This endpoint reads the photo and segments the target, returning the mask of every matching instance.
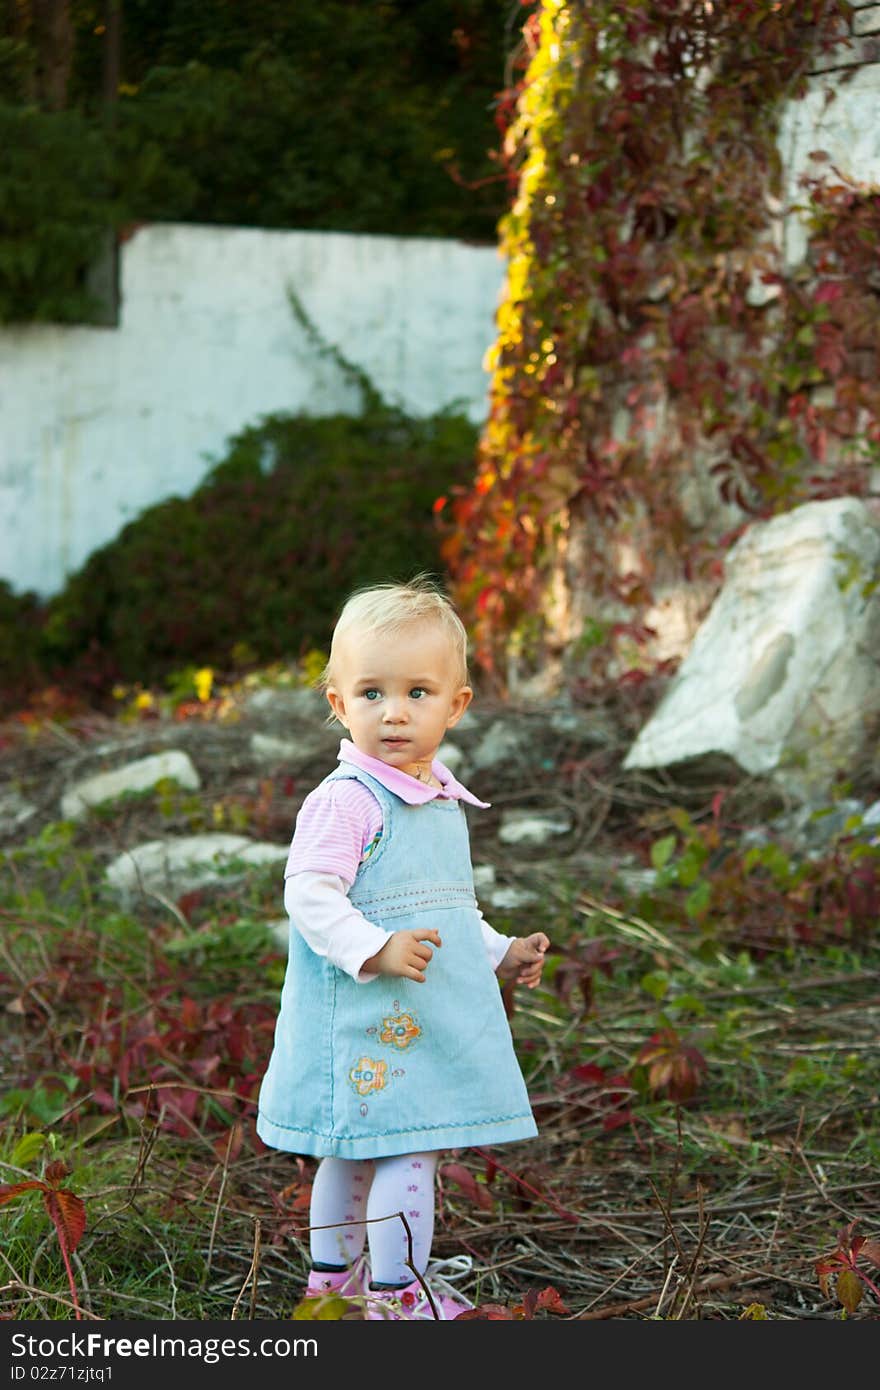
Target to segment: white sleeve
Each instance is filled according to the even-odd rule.
[[[349,900],[343,879],[337,875],[313,871],[301,871],[285,879],[284,902],[291,922],[313,951],[347,973],[358,983],[368,983],[379,977],[362,971],[363,962],[378,952],[386,943],[392,934],[372,924]]]
[[[480,925],[486,949],[493,971],[497,970],[507,951],[513,938],[498,932],[487,922],[480,911]]]

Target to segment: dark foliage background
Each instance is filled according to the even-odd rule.
[[[215,224],[458,237],[493,243],[504,196],[504,179],[494,161],[496,97],[505,84],[505,54],[521,11],[513,0],[242,0],[123,0],[118,42],[106,22],[112,4],[61,0],[39,5],[24,0],[0,9],[0,322],[31,320],[78,321],[100,310],[83,299],[103,231],[137,221],[171,220]]]

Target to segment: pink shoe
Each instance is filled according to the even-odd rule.
[[[458,1315],[474,1306],[444,1278],[440,1271],[450,1266],[456,1266],[448,1272],[461,1275],[465,1270],[456,1260],[437,1262],[429,1266],[426,1278],[436,1310],[436,1315],[421,1283],[417,1279],[402,1289],[382,1290],[366,1289],[366,1320],[455,1320]],[[471,1267],[467,1259],[467,1270]]]
[[[343,1297],[358,1297],[365,1293],[368,1281],[368,1272],[364,1257],[360,1255],[351,1267],[337,1271],[326,1271],[310,1270],[304,1298],[313,1298],[328,1294],[338,1294]]]

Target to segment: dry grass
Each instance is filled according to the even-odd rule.
[[[833,1287],[822,1290],[814,1265],[851,1223],[862,1236],[880,1234],[880,1136],[878,1132],[880,948],[875,932],[767,942],[764,953],[707,934],[658,899],[655,912],[620,870],[645,867],[644,842],[662,831],[667,806],[686,804],[698,823],[706,789],[632,783],[619,773],[620,746],[571,737],[538,740],[534,721],[526,732],[531,761],[494,776],[493,811],[474,838],[478,860],[495,865],[498,882],[535,893],[535,904],[515,914],[491,914],[502,931],[544,925],[561,961],[580,943],[604,943],[619,955],[589,975],[590,998],[553,987],[517,996],[511,1022],[540,1127],[537,1141],[454,1156],[473,1175],[473,1189],[440,1173],[434,1255],[471,1255],[473,1271],[462,1287],[476,1301],[517,1310],[527,1292],[555,1288],[568,1311],[537,1316],[576,1319],[840,1319]],[[274,1012],[283,959],[267,939],[261,952],[216,935],[218,926],[278,917],[274,878],[258,874],[194,903],[144,901],[133,912],[134,927],[110,933],[97,879],[108,858],[139,839],[216,824],[216,807],[237,808],[259,838],[284,839],[316,769],[306,765],[294,787],[248,763],[248,722],[122,730],[115,721],[96,717],[3,732],[6,779],[39,806],[30,834],[53,823],[61,790],[71,775],[94,764],[97,745],[125,734],[132,757],[172,741],[192,748],[207,779],[198,796],[126,803],[110,818],[94,816],[62,845],[6,858],[2,905],[0,1062],[7,1092],[24,1092],[21,1103],[7,1103],[0,1141],[0,1179],[11,1183],[40,1167],[11,1161],[23,1133],[43,1132],[71,1168],[69,1184],[85,1201],[89,1221],[73,1263],[83,1318],[287,1318],[301,1293],[307,1262],[308,1193],[314,1161],[266,1151],[253,1134],[254,1096],[186,1071],[185,1054],[174,1054],[178,1073],[156,1081],[160,1048],[128,1076],[111,1105],[82,1084],[41,1118],[34,1091],[98,1046],[88,1028],[117,1006],[129,1028],[150,1009],[151,991],[168,970],[179,997],[246,999],[267,1028]],[[70,1318],[75,1312],[50,1225],[38,1203],[21,1200],[1,1209],[0,1310],[5,1318]],[[649,1035],[668,1024],[708,1062],[692,1097],[676,1102],[636,1061]],[[504,809],[522,804],[569,809],[574,830],[555,851],[514,852],[494,835]],[[224,1101],[226,1120],[202,1105],[186,1120],[174,1109],[182,1085]],[[880,1302],[867,1286],[854,1319],[877,1319]],[[206,954],[174,952],[185,931],[205,938]],[[743,783],[730,792],[747,823],[750,789]],[[603,1070],[604,1084],[574,1073],[585,1062]],[[766,788],[754,787],[751,805],[764,811]]]

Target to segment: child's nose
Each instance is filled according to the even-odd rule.
[[[394,697],[388,697],[385,703],[384,714],[384,718],[386,722],[394,723],[401,722],[407,717],[407,713],[405,700]]]

